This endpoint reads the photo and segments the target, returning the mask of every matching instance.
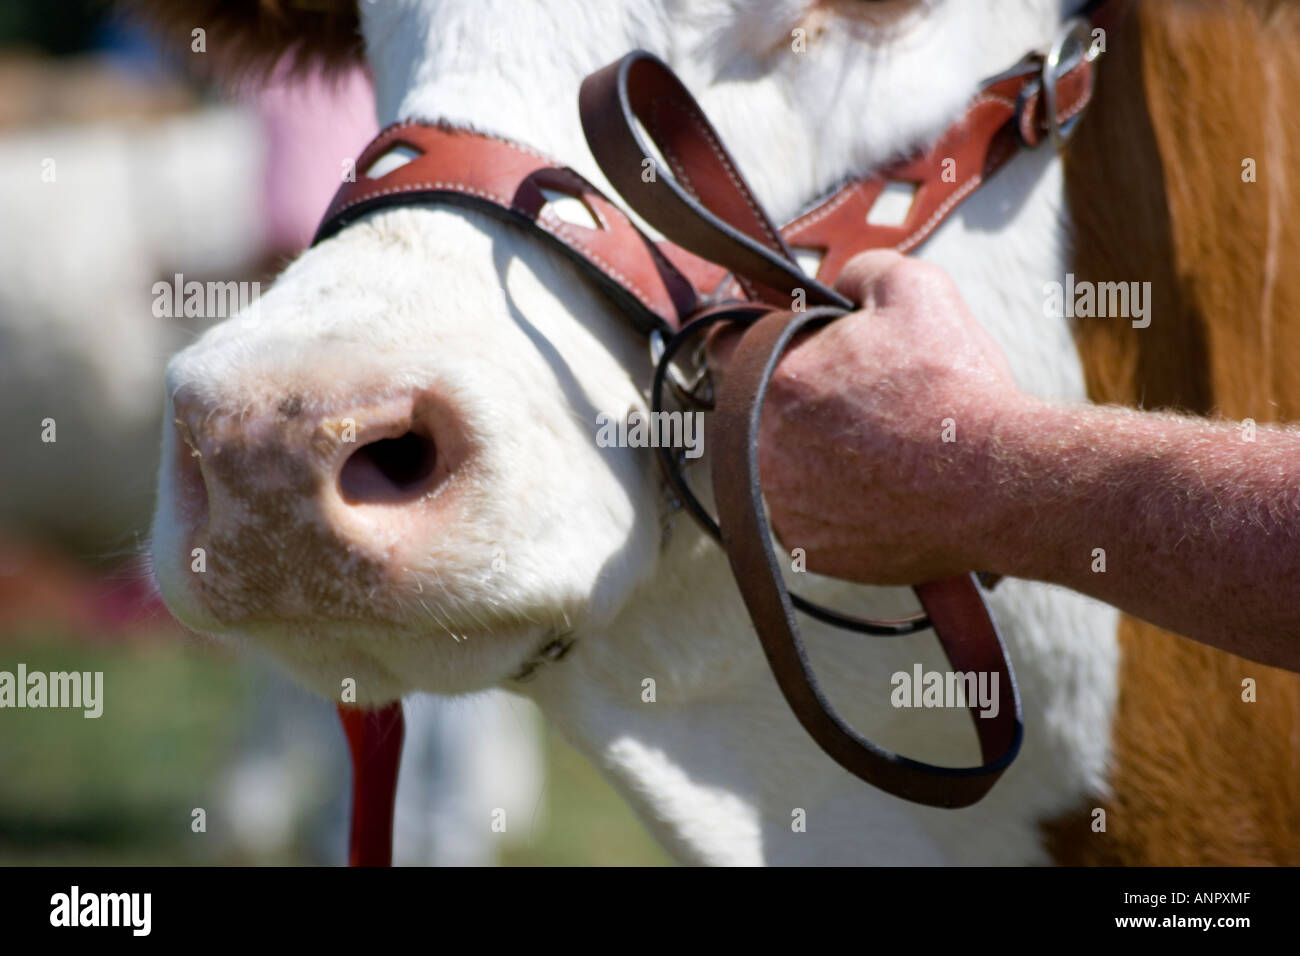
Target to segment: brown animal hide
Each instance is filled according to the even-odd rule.
[[[1075,271],[1081,280],[1150,280],[1152,321],[1145,330],[1111,319],[1080,320],[1077,336],[1093,400],[1268,421],[1292,421],[1300,408],[1300,237],[1291,224],[1300,220],[1300,183],[1288,184],[1300,147],[1300,119],[1293,106],[1300,91],[1300,5],[1246,0],[1206,3],[1148,0],[1110,42],[1097,99],[1071,147],[1066,167],[1070,206],[1076,225]],[[1109,796],[1045,826],[1052,856],[1063,864],[1300,864],[1300,675],[1262,667],[1126,617],[1120,631],[1122,662]],[[1093,832],[1094,808],[1106,809],[1105,832]],[[1254,704],[1242,700],[1245,678],[1256,681]]]
[[[362,62],[364,53],[356,0],[117,0],[116,6],[155,29],[165,49],[198,73],[228,80],[265,78],[284,56],[295,70],[303,71],[315,65],[335,69]],[[195,51],[195,30],[203,30],[204,53]]]

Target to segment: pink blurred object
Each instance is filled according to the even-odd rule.
[[[255,95],[254,101],[266,129],[268,151],[265,190],[267,217],[267,240],[271,249],[282,253],[299,251],[307,246],[320,219],[350,164],[377,131],[373,86],[365,71],[358,67],[328,79],[317,71],[290,78],[283,67],[276,70],[269,84]]]
[[[77,632],[88,639],[118,640],[133,638],[174,624],[144,566],[129,561],[108,572],[97,572],[70,558],[30,544],[0,538],[0,640],[28,627],[55,626]]]

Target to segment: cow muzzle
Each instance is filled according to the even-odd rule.
[[[240,406],[210,402],[181,390],[174,399],[174,452],[169,463],[173,516],[192,565],[188,590],[203,614],[229,625],[253,619],[298,620],[310,618],[380,622],[395,615],[383,596],[400,590],[402,570],[418,557],[420,543],[443,522],[448,489],[467,449],[447,406],[430,392],[381,397],[333,406],[291,393],[263,402]]]

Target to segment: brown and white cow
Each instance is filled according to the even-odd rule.
[[[364,702],[384,702],[418,690],[457,694],[512,682],[559,635],[575,645],[520,686],[610,777],[667,847],[684,860],[713,863],[1297,862],[1300,854],[1295,794],[1300,680],[1152,630],[1082,596],[1031,581],[1005,580],[990,597],[1020,677],[1028,732],[1020,760],[983,802],[958,812],[915,807],[862,785],[821,754],[794,720],[769,674],[720,552],[667,506],[648,450],[598,446],[596,418],[644,408],[647,367],[643,344],[581,273],[531,236],[474,211],[416,207],[378,212],[302,256],[251,313],[216,328],[172,361],[154,546],[156,572],[170,607],[190,627],[257,643],[325,696],[353,678]],[[1109,42],[1101,95],[1066,164],[1046,149],[1015,158],[919,251],[951,274],[1029,392],[1057,401],[1135,401],[1266,419],[1286,416],[1298,288],[1286,273],[1286,95],[1297,23],[1288,11],[1242,2],[1208,11],[1153,2]],[[844,177],[934,140],[986,78],[1052,41],[1073,0],[611,0],[606,3],[407,0],[353,5],[168,4],[175,26],[211,25],[213,55],[257,64],[304,37],[303,55],[347,56],[358,23],[376,80],[380,120],[435,120],[506,135],[553,155],[599,183],[580,131],[575,94],[581,77],[636,46],[662,55],[699,97],[765,203],[782,219]],[[933,638],[866,644],[808,625],[807,643],[837,708],[884,743],[924,760],[961,763],[974,743],[960,712],[891,709],[889,674],[942,664]],[[1044,319],[1043,287],[1071,272],[1093,279],[1153,282],[1150,327]],[[898,592],[821,580],[805,590],[825,602],[887,614],[907,606]],[[1242,183],[1240,153],[1258,160],[1259,181]],[[1258,682],[1256,703],[1242,701],[1245,677]],[[206,571],[191,573],[193,549],[206,553]]]

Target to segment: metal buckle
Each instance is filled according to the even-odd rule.
[[[670,364],[666,371],[666,378],[672,390],[679,401],[688,406],[707,410],[712,409],[714,401],[711,376],[703,355],[704,344],[702,340],[691,358],[696,367],[694,375],[688,380],[675,364]],[[656,327],[650,333],[648,341],[652,367],[658,368],[666,348],[663,331]]]
[[[1084,111],[1080,112],[1063,123],[1057,123],[1057,81],[1069,72],[1061,68],[1066,53],[1072,43],[1077,44],[1082,62],[1094,62],[1098,56],[1092,45],[1092,25],[1086,18],[1074,17],[1065,23],[1044,59],[1040,76],[1040,81],[1043,93],[1049,138],[1056,149],[1061,150],[1072,135]]]

